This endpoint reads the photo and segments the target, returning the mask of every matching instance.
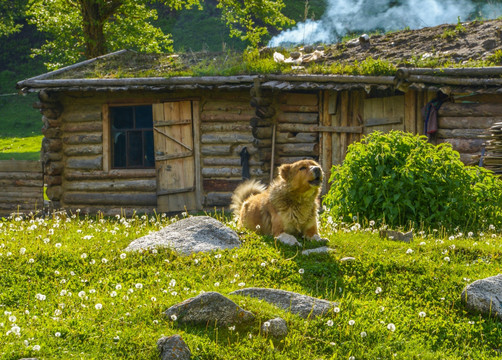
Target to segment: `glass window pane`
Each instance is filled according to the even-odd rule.
[[[135,107],[136,115],[136,127],[137,129],[141,129],[148,128],[149,129],[153,127],[153,113],[151,104],[146,106],[137,106]]]
[[[155,165],[154,152],[154,148],[153,131],[145,131],[144,134],[144,151],[145,161],[144,166],[147,167],[154,167]]]
[[[129,141],[127,150],[128,158],[128,166],[134,167],[143,166],[143,150],[142,131],[128,131],[128,139]]]
[[[118,168],[126,167],[126,137],[124,132],[112,131],[112,142],[113,150],[112,148],[113,156],[113,167]]]
[[[110,114],[112,122],[112,129],[131,129],[134,127],[133,114],[134,107],[110,107]]]

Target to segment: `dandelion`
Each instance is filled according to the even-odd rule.
[[[28,263],[34,263],[35,260],[32,258],[31,257],[28,261]]]
[[[63,290],[65,289],[61,290],[60,295],[61,296],[65,296],[67,294],[67,290]]]
[[[355,320],[349,320],[348,324],[351,326],[353,326],[355,324]]]
[[[172,279],[169,284],[170,287],[174,287],[176,284],[176,280],[174,279]]]
[[[78,295],[80,298],[84,298],[86,294],[85,291],[80,291],[78,294]]]
[[[394,332],[396,328],[394,324],[393,323],[389,323],[387,326],[387,329],[393,332]]]
[[[174,313],[172,316],[171,314],[171,319],[172,321],[176,321],[177,319],[177,317]]]
[[[336,313],[339,313],[340,312],[340,308],[338,307],[334,307],[333,311]]]
[[[426,317],[426,313],[422,311],[422,312],[419,313],[419,317],[423,318]]]
[[[230,326],[228,327],[229,331],[234,331],[235,329],[235,324],[234,326]]]
[[[61,333],[60,332],[56,332],[54,335],[54,336],[59,338],[61,335]]]
[[[363,338],[367,336],[367,333],[364,331],[363,330],[360,334],[361,337]]]
[[[63,245],[60,243],[56,243],[55,246],[57,248],[59,248]]]
[[[218,255],[215,255],[216,260],[217,259],[221,258],[222,255],[220,254],[216,254]]]
[[[112,291],[110,294],[111,297],[116,297],[117,296],[117,292],[116,291]]]
[[[105,258],[104,258],[101,260],[103,264],[105,264],[109,261]]]
[[[449,262],[450,262],[450,259],[447,255],[445,258],[444,256],[444,261]]]
[[[102,305],[101,303],[97,303],[95,306],[96,311],[97,310],[101,310],[103,306]]]
[[[241,282],[237,285],[240,287],[246,286],[245,285],[245,283],[243,282]]]
[[[412,254],[413,252],[413,250],[411,249],[407,249],[406,254]]]
[[[40,345],[34,345],[33,348],[34,351],[40,351],[41,347]]]
[[[125,259],[127,255],[125,253],[121,253],[123,254],[120,254],[120,259]]]
[[[267,321],[263,323],[263,325],[266,329],[267,328],[270,326],[270,322],[268,321]]]
[[[263,267],[264,267],[268,264],[266,262],[262,262],[260,265]]]
[[[12,315],[10,317],[9,315],[9,320],[10,322],[15,323],[17,319],[16,316]]]
[[[347,359],[350,360],[355,360],[355,357],[353,356],[351,356]]]
[[[297,271],[301,274],[305,273],[304,272],[304,269],[302,268],[301,268]]]
[[[333,320],[328,320],[326,324],[326,325],[330,327],[333,326],[334,323]]]
[[[261,226],[260,228],[260,225],[256,225],[256,229],[257,231],[260,230]]]
[[[216,287],[219,287],[220,283],[218,282],[214,283],[215,288]]]
[[[117,284],[115,287],[116,290],[121,290],[122,289],[122,285],[121,284]]]
[[[26,247],[25,249],[24,247],[20,249],[19,252],[22,256],[23,255],[26,253]]]
[[[136,283],[138,284],[135,284],[135,287],[138,289],[142,289],[143,287],[144,286],[140,283]]]
[[[375,225],[375,221],[373,220],[372,219],[369,223],[369,226],[372,227]]]
[[[44,301],[46,299],[46,295],[45,295],[38,293],[39,294],[35,294],[37,295],[35,296],[37,300]]]
[[[377,287],[375,291],[376,294],[378,294],[382,292],[382,288],[381,287]]]
[[[494,231],[495,230],[495,226],[492,224],[490,225],[489,226],[489,230]]]
[[[10,333],[12,333],[18,336],[20,335],[21,328],[19,326],[15,325],[13,325],[10,331]]]
[[[81,254],[81,258],[84,259],[86,259],[88,255],[86,253],[82,253],[84,254]]]

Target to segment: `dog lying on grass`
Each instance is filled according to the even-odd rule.
[[[239,225],[264,235],[272,235],[285,244],[296,246],[301,246],[295,236],[300,236],[313,241],[326,241],[319,236],[317,225],[319,202],[323,173],[318,163],[312,160],[303,160],[290,164],[284,164],[278,168],[279,175],[267,188],[259,182],[254,180],[249,180],[238,186],[233,195],[231,207],[236,220]]]

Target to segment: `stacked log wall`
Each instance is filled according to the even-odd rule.
[[[264,170],[264,163],[261,158],[262,150],[259,143],[253,136],[250,123],[256,111],[250,106],[250,96],[246,91],[229,93],[225,92],[217,92],[203,98],[200,109],[201,131],[201,165],[203,192],[203,205],[207,208],[228,206],[233,191],[243,180],[243,167],[241,161],[241,152],[245,147],[250,155],[249,162],[249,171],[251,178],[262,180],[266,174]]]
[[[490,135],[490,127],[497,122],[502,121],[502,95],[494,95],[488,96],[484,96],[458,97],[457,101],[444,103],[441,107],[439,113],[437,137],[437,142],[440,143],[446,142],[452,144],[453,149],[459,152],[462,161],[467,165],[478,165],[487,137]]]
[[[0,161],[0,184],[3,190],[0,196],[0,216],[8,216],[14,213],[17,214],[24,213],[22,214],[36,213],[44,209],[44,204],[43,191],[44,187],[42,165],[42,161],[29,161],[7,160],[5,161]]]
[[[276,164],[292,163],[292,162],[306,158],[310,158],[319,161],[319,131],[309,131],[309,127],[315,127],[319,125],[320,97],[319,93],[287,93],[279,95],[277,107],[277,122],[276,145],[277,149],[276,154]]]
[[[100,212],[107,215],[142,213],[151,213],[157,207],[155,169],[131,170],[108,169],[106,165],[105,153],[109,150],[104,148],[104,122],[103,105],[109,102],[121,102],[121,95],[111,94],[107,96],[90,96],[86,94],[72,94],[62,98],[61,102],[63,110],[60,117],[61,149],[62,156],[61,173],[62,178],[60,207],[70,211],[79,210],[86,213],[96,213]],[[132,105],[141,100],[141,95],[123,100],[123,104]],[[154,100],[144,99],[149,102]]]

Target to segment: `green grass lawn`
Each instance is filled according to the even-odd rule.
[[[501,273],[501,229],[492,229],[483,234],[458,234],[444,239],[434,231],[431,235],[417,235],[411,244],[381,239],[373,228],[351,224],[323,224],[322,235],[329,238],[333,253],[303,256],[293,248],[276,244],[272,238],[238,230],[243,242],[242,248],[182,257],[166,249],[140,253],[126,253],[122,250],[133,240],[170,223],[167,217],[99,218],[84,218],[77,215],[54,214],[46,218],[4,219],[0,225],[0,359],[31,357],[42,359],[159,359],[155,342],[162,336],[181,334],[191,350],[194,359],[500,359],[502,325],[500,321],[465,312],[460,299],[461,290],[471,281]],[[239,329],[181,326],[162,315],[172,305],[206,291],[217,291],[225,295],[236,289],[253,286],[290,290],[338,302],[337,309],[320,318],[305,320],[253,298],[228,296],[255,315],[258,320],[252,327]],[[287,322],[290,333],[281,342],[260,334],[260,323],[277,316],[283,317]],[[341,257],[355,257],[354,262],[340,262]]]

